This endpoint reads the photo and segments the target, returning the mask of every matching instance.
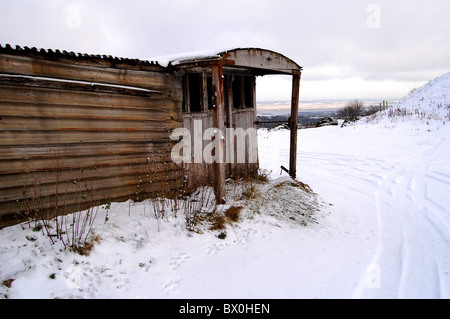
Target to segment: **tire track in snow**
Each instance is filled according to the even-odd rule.
[[[430,218],[431,215],[437,218],[442,218],[442,214],[449,214],[442,205],[435,203],[439,209],[431,211],[428,205],[433,202],[428,195],[428,188],[429,176],[428,172],[429,164],[434,154],[444,140],[442,139],[432,147],[422,152],[418,155],[398,163],[395,167],[379,181],[379,187],[374,193],[375,201],[377,209],[379,233],[377,249],[370,263],[381,267],[380,274],[382,278],[380,282],[381,295],[385,297],[412,298],[423,296],[434,298],[444,297],[448,295],[449,283],[443,286],[445,273],[440,264],[441,253],[448,257],[448,232],[442,230],[440,225]],[[380,291],[367,289],[366,280],[363,276],[354,294],[354,298],[373,297],[380,295]],[[444,186],[448,187],[448,183],[444,182]]]
[[[362,202],[357,206],[369,211],[372,204],[379,205],[373,211],[375,214],[377,237],[375,245],[375,252],[363,272],[361,276],[356,278],[356,288],[353,292],[353,298],[361,298],[368,287],[375,288],[379,286],[380,271],[384,268],[381,258],[386,253],[384,245],[385,238],[383,238],[384,234],[390,234],[389,225],[385,225],[380,212],[381,211],[378,188],[381,180],[395,167],[387,161],[371,157],[358,157],[346,155],[321,153],[300,153],[301,164],[309,168],[317,169],[313,178],[317,178],[319,174],[321,179],[326,180],[326,184],[334,185],[339,191],[339,196],[345,197],[349,200],[356,199]],[[343,209],[348,209],[346,204]],[[350,199],[346,194],[352,196]],[[357,225],[359,228],[364,226]],[[399,250],[396,255],[400,254]]]
[[[299,162],[298,170],[304,182],[313,181],[310,185],[315,190],[314,180],[320,179],[321,189],[316,189],[320,195],[326,194],[342,204],[340,208],[347,209],[354,207],[362,208],[365,202],[368,213],[373,211],[378,231],[374,249],[363,262],[367,262],[367,270],[361,272],[357,278],[353,296],[357,298],[378,297],[386,298],[405,297],[448,297],[450,293],[450,267],[448,238],[449,216],[445,207],[450,207],[449,202],[430,192],[430,188],[449,189],[450,167],[442,155],[449,149],[450,141],[444,137],[428,147],[417,150],[416,146],[421,147],[425,143],[413,145],[412,152],[400,152],[402,157],[389,156],[387,153],[374,156],[356,156],[347,154],[319,152],[299,152],[298,157]],[[359,201],[358,205],[348,205],[344,202],[353,198]],[[354,224],[362,227],[363,220],[358,219]],[[371,219],[370,215],[366,213],[367,218]]]

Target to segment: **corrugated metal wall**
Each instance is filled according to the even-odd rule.
[[[86,208],[94,204],[130,199],[139,200],[156,194],[165,196],[180,187],[183,175],[182,168],[171,161],[170,152],[174,142],[169,141],[169,136],[173,129],[183,125],[181,112],[182,94],[181,80],[165,72],[164,68],[154,64],[90,56],[82,58],[65,55],[21,51],[7,52],[0,50],[0,228],[10,224],[12,214],[38,209],[45,214],[54,212],[53,206],[59,206],[61,210],[68,212]]]

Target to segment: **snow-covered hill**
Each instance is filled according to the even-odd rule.
[[[424,114],[436,119],[440,120],[444,119],[449,120],[450,110],[450,72],[431,81],[427,84],[420,88],[415,90],[410,94],[399,102],[394,108],[393,113],[401,113],[406,112],[412,114],[418,114],[416,115]]]
[[[156,219],[149,202],[137,203],[112,203],[110,208],[100,207],[93,229],[98,239],[88,257],[64,249],[60,243],[53,245],[41,231],[34,231],[25,224],[0,230],[0,298],[278,298],[450,298],[450,133],[450,124],[445,117],[449,109],[449,75],[445,75],[417,90],[392,109],[349,127],[328,127],[299,130],[298,179],[308,185],[314,193],[300,183],[292,183],[285,173],[280,177],[280,166],[289,164],[289,131],[258,131],[260,167],[271,172],[271,181],[256,188],[260,193],[243,202],[244,206],[239,222],[228,225],[225,238],[203,226],[203,232],[187,231],[184,212],[166,213],[164,219]]]
[[[415,90],[394,106],[385,111],[376,113],[365,121],[380,123],[379,122],[387,123],[419,121],[424,124],[430,125],[435,128],[445,124],[450,121],[450,72],[431,81],[422,87]]]

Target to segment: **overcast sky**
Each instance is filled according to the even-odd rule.
[[[297,0],[144,0],[0,0],[1,9],[0,28],[0,43],[94,54],[104,54],[122,57],[146,59],[155,56],[200,50],[242,47],[258,47],[276,51],[294,60],[303,67],[300,100],[349,99],[395,99],[403,97],[412,89],[422,85],[434,78],[450,71],[450,1],[446,0],[342,0],[338,1],[324,0],[307,1]],[[290,100],[290,77],[267,76],[258,79],[257,96],[258,100]]]

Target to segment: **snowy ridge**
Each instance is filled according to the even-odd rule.
[[[450,72],[429,82],[420,88],[415,90],[399,102],[394,108],[399,110],[406,109],[410,112],[414,112],[417,111],[431,114],[434,112],[443,114],[440,115],[449,115],[446,111],[450,106]]]
[[[364,119],[363,122],[383,122],[383,120],[388,120],[385,122],[397,122],[400,120],[407,120],[405,121],[417,120],[425,123],[444,124],[450,120],[450,72],[429,82],[425,85],[415,90],[392,107],[385,111],[377,113],[367,119]]]

